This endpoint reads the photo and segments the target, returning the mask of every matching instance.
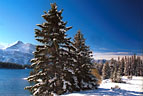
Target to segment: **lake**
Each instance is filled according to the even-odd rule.
[[[24,90],[24,87],[29,85],[29,82],[28,84],[27,80],[22,79],[25,78],[29,76],[30,69],[0,69],[0,96],[29,96],[30,94],[28,90]]]

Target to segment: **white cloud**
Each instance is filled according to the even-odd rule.
[[[121,58],[125,56],[130,56],[132,55],[128,52],[101,52],[103,53],[97,52],[93,52],[93,58],[97,60],[99,59],[103,59],[110,60],[111,58],[118,59],[119,56]]]

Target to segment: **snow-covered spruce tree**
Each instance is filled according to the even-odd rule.
[[[143,68],[143,57],[142,55],[142,60],[140,62],[139,75],[142,76],[143,76],[143,70],[142,72]]]
[[[137,74],[137,76],[143,76],[143,70],[142,72],[143,68],[143,60],[142,62],[141,57],[138,57],[137,59],[138,63],[137,70],[136,68]]]
[[[124,69],[125,65],[125,61],[124,56],[121,60],[121,71],[120,69],[121,73],[121,76],[124,76],[124,71],[125,67]]]
[[[121,66],[122,68],[120,60],[118,57],[118,62],[117,60],[114,66],[114,70],[112,78],[111,77],[112,82],[122,83],[121,82]]]
[[[110,78],[113,79],[113,75],[115,68],[116,60],[115,60],[112,58],[109,63],[110,69]]]
[[[128,73],[129,75],[127,76],[132,76],[133,75],[132,72],[132,61],[131,57],[128,57],[129,60],[128,61],[129,64],[128,69],[129,72]]]
[[[95,68],[97,69],[100,75],[102,75],[102,71],[104,64],[102,63],[94,63]]]
[[[103,67],[102,72],[102,78],[105,79],[109,79],[110,77],[110,69],[109,64],[110,63],[106,62]]]
[[[127,57],[125,56],[124,64],[125,62],[124,71],[124,75],[127,76],[128,76],[128,67],[129,65]]]
[[[98,86],[96,77],[91,74],[91,70],[93,67],[93,63],[91,62],[92,58],[90,57],[92,57],[91,53],[92,53],[89,48],[89,47],[85,45],[85,40],[82,33],[79,31],[78,31],[74,38],[73,44],[76,49],[77,62],[75,74],[76,74],[78,82],[78,86],[80,87],[80,90],[83,90],[96,89],[97,87]]]
[[[140,61],[140,57],[137,56],[137,65],[135,71],[136,71],[135,74],[136,76],[140,76],[140,73],[139,75],[140,71],[140,66],[141,62]]]
[[[117,67],[118,71],[117,69],[117,75],[116,82],[121,83],[122,82],[121,79],[122,69],[122,65],[119,57],[117,62],[118,66]]]
[[[117,66],[117,62],[115,62],[114,65],[114,70],[113,70],[111,78],[112,82],[116,82],[117,74],[117,70],[118,70]]]
[[[36,46],[36,50],[34,53],[35,58],[31,60],[33,69],[33,71],[27,80],[30,82],[32,82],[32,86],[29,86],[24,89],[28,89],[31,92],[33,96],[52,96],[53,93],[55,93],[59,95],[65,93],[76,91],[78,90],[77,81],[76,83],[77,78],[75,75],[74,71],[75,67],[74,65],[76,61],[76,60],[73,59],[75,55],[75,54],[72,53],[74,49],[74,47],[72,47],[72,42],[71,44],[70,38],[67,38],[65,32],[72,28],[70,27],[66,28],[66,23],[62,21],[62,15],[61,17],[62,11],[57,11],[57,7],[55,3],[53,4],[51,4],[51,9],[42,16],[46,21],[42,24],[38,24],[37,26],[38,26],[42,29],[35,29],[35,34],[36,40],[40,42],[42,44]]]
[[[138,65],[137,62],[136,56],[135,53],[132,57],[131,55],[131,63],[130,61],[131,65],[130,71],[132,75],[136,75],[136,69]]]

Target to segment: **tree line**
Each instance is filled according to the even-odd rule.
[[[126,56],[120,59],[119,57],[118,60],[112,59],[109,61],[108,61],[104,64],[96,64],[96,68],[97,68],[100,74],[101,76],[102,74],[103,79],[107,79],[112,78],[110,79],[114,82],[121,82],[121,78],[119,77],[124,76],[143,76],[143,61],[141,56],[134,55],[132,56],[127,56],[129,57]]]
[[[0,62],[0,69],[4,68],[5,69],[20,69],[31,68],[30,65],[22,65],[14,63],[6,62]]]

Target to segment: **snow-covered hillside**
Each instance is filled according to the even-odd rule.
[[[143,77],[135,77],[135,75],[131,81],[131,79],[127,79],[127,77],[122,77],[123,81],[127,82],[125,83],[112,83],[110,79],[103,80],[98,89],[96,90],[82,91],[83,92],[74,93],[63,95],[60,96],[143,96]],[[116,87],[114,86],[119,86],[119,88],[115,89],[111,89],[111,87]]]
[[[33,58],[33,54],[32,53],[35,49],[35,45],[28,43],[26,43],[26,44],[21,41],[16,41],[15,43],[11,44],[7,47],[3,49],[0,49],[0,62],[8,62],[20,64],[30,64],[30,60]]]

